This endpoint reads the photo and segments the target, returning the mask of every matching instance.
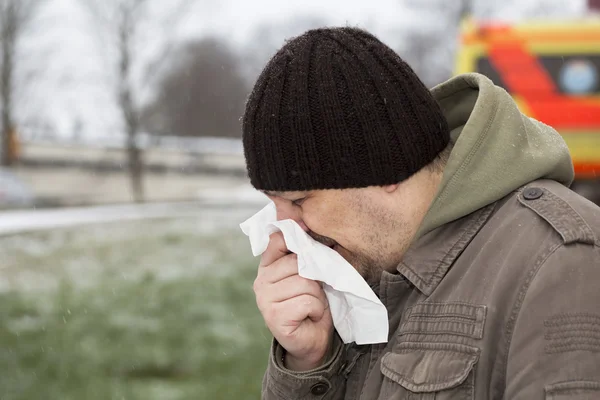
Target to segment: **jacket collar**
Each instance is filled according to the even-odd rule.
[[[402,261],[396,269],[419,290],[429,297],[439,284],[457,258],[485,224],[495,208],[495,204],[492,204],[462,218],[441,226],[424,235],[420,239],[413,243],[404,256]]]

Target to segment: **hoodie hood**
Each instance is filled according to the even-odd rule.
[[[433,88],[431,92],[440,105],[451,129],[451,140],[452,150],[437,194],[420,228],[417,237],[445,224],[465,216],[485,206],[501,199],[522,186],[539,179],[551,179],[570,187],[574,177],[574,170],[568,147],[558,132],[552,128],[521,113],[511,96],[482,74],[470,73],[457,76]]]

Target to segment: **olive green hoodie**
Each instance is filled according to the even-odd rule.
[[[569,187],[574,177],[573,164],[566,144],[558,132],[552,128],[521,113],[510,95],[503,89],[493,84],[491,80],[481,74],[471,73],[458,76],[433,88],[431,93],[439,103],[449,123],[452,149],[438,192],[419,230],[417,238],[440,226],[465,216],[506,196],[511,192],[532,181],[543,178],[555,180]]]

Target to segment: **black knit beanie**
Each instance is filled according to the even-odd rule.
[[[382,186],[401,182],[431,162],[449,143],[449,128],[440,108],[428,90],[409,66],[392,50],[368,32],[354,27],[314,29],[290,40],[272,57],[259,77],[247,102],[243,122],[243,143],[247,169],[251,183],[256,189],[275,191],[298,191]]]

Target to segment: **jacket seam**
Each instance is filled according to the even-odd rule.
[[[495,202],[480,209],[480,213],[465,230],[461,236],[445,254],[441,262],[432,274],[428,281],[424,283],[428,290],[428,295],[431,295],[432,289],[432,283],[435,281],[440,282],[440,274],[443,269],[449,269],[452,264],[456,261],[460,254],[477,235],[480,230],[481,230],[495,210],[498,203]],[[456,249],[460,249],[458,254]]]
[[[471,150],[457,169],[446,185],[446,188],[453,188],[457,183],[457,177],[461,175],[464,170],[470,165],[473,158],[478,151],[484,141],[487,140],[490,130],[497,117],[497,112],[499,105],[498,99],[494,98],[493,101],[491,113],[492,117],[487,122],[484,128],[481,132]],[[444,200],[448,192],[445,188],[437,200],[436,198],[436,203]]]
[[[476,236],[493,214],[498,205],[498,200],[481,208],[472,214],[479,214],[471,220],[460,236],[445,253],[443,257],[439,260],[439,264],[431,274],[429,278],[425,279],[406,263],[401,261],[402,266],[412,273],[414,281],[418,281],[419,285],[416,285],[423,294],[429,297],[435,288],[432,288],[434,281],[437,285],[441,280],[440,275],[444,275],[441,271],[449,269],[459,256],[460,254]]]
[[[505,328],[506,338],[504,348],[505,355],[501,358],[504,365],[501,369],[501,379],[498,381],[503,382],[501,395],[503,396],[507,386],[506,378],[507,380],[508,359],[516,322],[518,318],[523,304],[531,285],[538,273],[552,255],[559,249],[566,245],[562,243],[556,243],[553,247],[549,247],[546,253],[540,256],[537,261],[530,270],[523,284],[522,285]]]
[[[440,272],[444,267],[452,265],[463,251],[467,248],[469,243],[476,237],[478,233],[486,224],[490,217],[496,209],[498,203],[497,201],[481,208],[479,214],[465,230],[465,231],[460,237],[446,253],[442,259],[442,262],[438,266],[426,284],[429,288],[434,280],[440,280]],[[458,253],[456,249],[460,249]]]
[[[545,193],[551,200],[560,204],[562,208],[577,225],[581,230],[577,231],[569,227],[561,226],[553,215],[548,215],[542,211],[544,205],[536,207],[535,202],[531,203],[523,199],[519,195],[518,200],[521,204],[535,213],[550,225],[551,225],[554,231],[559,234],[565,244],[577,242],[587,244],[596,244],[597,240],[594,232],[584,217],[576,210],[563,198],[546,187],[545,185],[541,184]],[[534,187],[535,183],[533,182],[521,189],[521,194],[526,187]]]

